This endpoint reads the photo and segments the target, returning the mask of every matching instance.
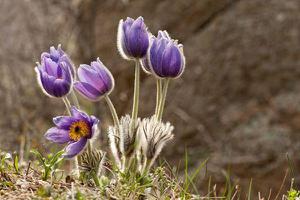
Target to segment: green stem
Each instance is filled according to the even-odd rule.
[[[93,173],[92,176],[96,186],[99,187],[100,187],[100,182],[98,177],[96,173]]]
[[[76,107],[76,108],[80,109],[80,107],[78,99],[73,89],[71,92],[71,96],[73,103]]]
[[[156,115],[158,114],[158,110],[161,97],[162,87],[162,81],[161,79],[157,79],[156,81],[157,89],[156,103],[155,114]]]
[[[168,86],[170,80],[168,79],[167,78],[164,82],[164,85],[161,98],[160,101],[160,102],[157,115],[157,119],[160,120],[161,120],[164,108],[166,97]]]
[[[132,132],[134,129],[138,114],[139,100],[140,81],[140,70],[139,61],[138,58],[135,62],[135,73],[134,90],[134,95],[133,102],[132,115],[131,128]]]
[[[109,96],[106,95],[105,98],[106,101],[110,110],[114,123],[115,126],[119,126],[119,119],[115,108],[112,102],[109,97]]]
[[[62,98],[64,103],[66,107],[66,109],[69,115],[71,116],[71,105],[69,101],[66,97],[64,97]]]

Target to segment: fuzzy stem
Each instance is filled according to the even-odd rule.
[[[158,79],[156,80],[157,90],[156,103],[155,114],[157,117],[159,105],[161,97],[162,87],[162,80],[160,79]]]
[[[71,105],[69,101],[66,97],[63,97],[62,99],[66,107],[66,109],[69,115],[71,116],[71,110],[70,112],[71,108]]]
[[[78,99],[73,89],[71,92],[71,97],[74,105],[79,109],[80,109],[80,107]]]
[[[164,85],[161,98],[160,101],[160,102],[157,115],[157,119],[160,121],[162,118],[162,116],[163,112],[166,99],[167,92],[168,86],[170,79],[166,79],[164,82]]]
[[[131,126],[130,124],[131,131],[134,131],[135,125],[137,118],[138,114],[139,100],[140,80],[140,69],[139,62],[138,58],[135,62],[135,73],[134,90],[133,106],[132,109],[132,117]]]
[[[114,123],[115,126],[118,127],[120,123],[119,124],[119,119],[115,108],[112,102],[109,97],[109,96],[106,95],[105,98],[106,101],[110,110]]]
[[[120,124],[118,116],[115,108],[112,102],[109,97],[109,96],[106,95],[105,98],[106,101],[110,110],[114,123],[114,125],[117,129],[118,133],[121,134],[120,131]],[[125,167],[126,159],[124,155],[123,155],[121,159],[122,159],[121,167],[121,171],[124,171]]]

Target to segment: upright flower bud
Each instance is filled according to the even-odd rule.
[[[101,99],[104,95],[107,95],[113,90],[114,86],[114,80],[112,75],[110,72],[104,65],[100,60],[101,59],[97,58],[97,61],[93,61],[90,65],[83,64],[79,67],[78,71],[78,75],[79,81],[75,82],[74,85],[75,89],[83,96],[88,99],[92,101],[96,101]]]
[[[151,70],[157,77],[162,78],[178,78],[183,73],[185,66],[185,57],[183,51],[183,45],[178,43],[178,41],[171,39],[166,31],[159,31],[157,38],[154,39],[148,53],[148,57]]]
[[[149,45],[149,40],[148,35],[147,28],[142,17],[139,17],[135,20],[131,18],[128,17],[124,22],[123,19],[120,20],[118,30],[117,46],[120,53],[123,58],[128,60],[133,59],[138,59],[143,57],[146,55]]]
[[[72,88],[74,71],[71,61],[68,56],[64,53],[59,45],[57,49],[50,47],[50,53],[46,52],[42,53],[41,58],[41,65],[39,62],[35,69],[37,76],[38,82],[45,94],[51,97],[62,97],[66,95],[70,92]]]

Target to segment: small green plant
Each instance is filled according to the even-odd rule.
[[[12,158],[11,154],[9,153],[2,152],[0,155],[0,161],[1,159],[0,168],[0,172],[3,173],[6,171],[4,170],[10,167],[8,163],[6,162]]]
[[[299,199],[300,197],[300,191],[296,190],[292,188],[288,191],[288,200],[296,200],[298,196]]]
[[[52,177],[58,167],[58,166],[63,160],[62,154],[65,152],[63,150],[58,152],[54,154],[48,154],[45,158],[39,151],[35,150],[31,150],[31,153],[35,155],[38,159],[40,163],[43,167],[42,180],[46,181],[49,177],[50,176]]]
[[[13,166],[15,170],[16,174],[19,174],[19,160],[17,155],[15,155],[13,162]]]

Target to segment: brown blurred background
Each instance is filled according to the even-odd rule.
[[[294,0],[98,0],[0,0],[0,109],[1,113],[0,126],[1,150],[18,150],[26,137],[25,147],[47,149],[49,144],[42,137],[45,131],[52,125],[51,117],[62,114],[64,107],[62,101],[46,98],[37,86],[35,74],[33,69],[42,51],[48,51],[49,47],[60,43],[77,66],[81,63],[87,63],[99,57],[112,72],[116,80],[116,88],[112,94],[112,98],[120,115],[127,113],[131,109],[133,74],[133,63],[123,60],[118,54],[116,46],[116,38],[118,22],[121,18],[143,16],[151,32],[156,34],[159,29],[167,29],[171,36],[183,43],[187,62],[185,74],[181,78],[171,83],[164,118],[175,125],[175,140],[164,149],[164,155],[172,165],[177,165],[184,158],[185,148],[189,154],[190,170],[209,157],[206,174],[198,180],[202,190],[207,184],[207,178],[212,175],[213,181],[219,185],[225,182],[224,173],[230,171],[232,179],[237,183],[247,186],[253,177],[254,189],[261,192],[266,196],[270,188],[278,189],[283,179],[288,163],[286,157],[287,152],[294,164],[296,183],[299,187],[300,140],[300,0]],[[153,113],[155,100],[155,81],[149,76],[142,74],[141,106],[140,110],[141,116],[148,116]],[[105,128],[111,119],[104,102],[91,104],[80,99],[85,108],[102,119],[102,141],[106,142]]]

